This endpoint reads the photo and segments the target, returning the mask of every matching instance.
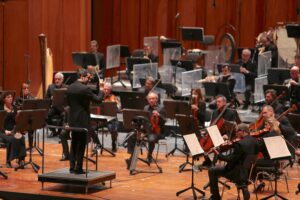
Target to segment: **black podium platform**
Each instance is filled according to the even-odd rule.
[[[72,173],[70,173],[68,168],[62,168],[64,169],[60,169],[46,173],[38,175],[38,181],[42,182],[42,189],[44,189],[44,182],[48,182],[57,183],[67,184],[83,186],[85,187],[85,191],[87,194],[88,190],[88,187],[95,184],[107,181],[110,181],[110,188],[111,186],[111,181],[116,178],[116,173],[112,171],[101,171],[89,170],[89,172],[86,178],[86,174],[82,174],[80,175]]]

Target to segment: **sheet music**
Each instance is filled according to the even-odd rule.
[[[191,134],[183,135],[185,141],[192,155],[193,156],[201,154],[205,153],[204,152],[204,151],[200,145],[200,144],[198,140],[198,138],[197,138],[195,133],[193,133]]]
[[[289,151],[285,141],[281,136],[273,136],[275,137],[271,137],[263,138],[268,151],[269,155],[271,159],[282,158],[289,157],[291,156],[290,151]]]
[[[215,124],[214,126],[208,127],[207,130],[210,137],[215,147],[218,146],[219,146],[224,143],[224,141],[223,137],[222,137],[220,132],[217,126]]]

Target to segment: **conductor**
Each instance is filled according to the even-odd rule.
[[[100,102],[101,104],[102,98],[100,95],[95,95],[92,91],[87,85],[90,79],[90,74],[85,70],[83,70],[78,73],[80,78],[68,87],[67,92],[67,100],[70,107],[69,116],[69,126],[72,127],[84,128],[88,129],[90,122],[90,101]],[[86,143],[87,141],[86,132],[82,131],[72,131],[71,147],[70,154],[70,173],[81,174],[85,173],[82,168],[83,164],[83,160]]]

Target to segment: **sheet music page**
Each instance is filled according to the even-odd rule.
[[[195,133],[190,134],[184,135],[183,136],[185,141],[192,155],[193,156],[198,155],[204,153],[204,152],[198,140],[198,138],[197,138]]]
[[[220,132],[217,126],[215,124],[214,126],[208,127],[207,130],[210,137],[215,147],[218,146],[219,146],[224,143],[224,141],[223,137],[222,137]]]
[[[286,144],[285,140],[280,136],[273,136],[275,137],[271,137],[263,138],[269,154],[271,159],[282,158],[291,156],[291,155]]]

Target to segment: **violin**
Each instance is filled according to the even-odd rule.
[[[228,140],[226,141],[220,145],[216,147],[213,147],[206,153],[207,155],[213,152],[217,152],[216,151],[220,153],[223,152],[225,152],[229,150],[234,147],[235,144],[241,140],[241,138],[236,138],[232,140]]]
[[[159,116],[158,116],[154,114],[153,113],[150,119],[150,120],[152,127],[152,132],[157,135],[160,134],[161,130],[160,127]]]

